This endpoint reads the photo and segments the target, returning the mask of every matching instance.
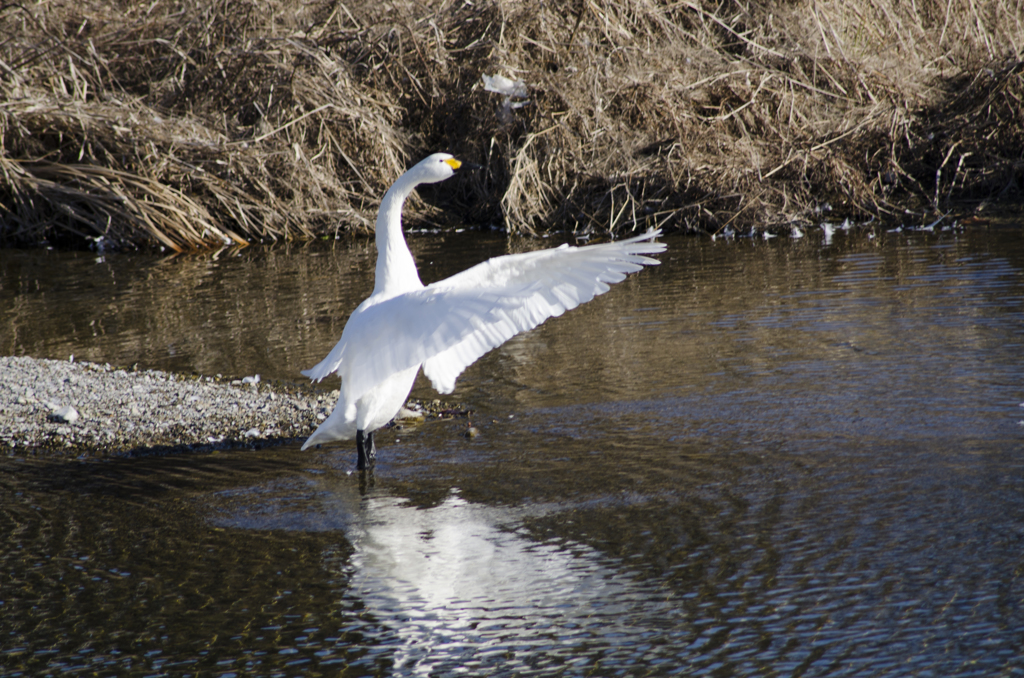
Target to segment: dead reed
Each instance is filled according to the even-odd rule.
[[[515,234],[563,228],[579,232],[622,233],[652,225],[685,230],[776,228],[836,216],[924,219],[936,211],[968,210],[1024,192],[1024,10],[1019,0],[854,0],[797,0],[787,3],[680,0],[575,0],[571,3],[522,3],[506,0],[455,3],[202,0],[198,3],[44,0],[0,9],[0,243],[91,240],[113,247],[162,246],[176,250],[244,241],[307,238],[370,228],[381,194],[406,165],[433,150],[447,150],[486,165],[487,171],[443,191],[426,191],[415,207],[419,218],[496,224]],[[485,73],[523,81],[528,92],[509,100],[480,86]],[[447,195],[443,211],[429,205]]]

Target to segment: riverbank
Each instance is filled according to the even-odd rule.
[[[259,4],[203,1],[195,3],[9,3],[0,13],[0,111],[0,244],[90,246],[102,250],[160,246],[169,250],[324,237],[369,230],[384,190],[407,168],[429,153],[444,149],[485,168],[422,193],[407,206],[410,223],[474,225],[525,235],[558,230],[600,236],[661,227],[667,232],[788,231],[828,221],[928,224],[942,214],[967,217],[1024,196],[1022,100],[1024,96],[1024,9],[1012,2],[857,0],[704,3],[621,0],[567,4],[491,0],[469,3],[271,1]]]
[[[332,411],[339,391],[322,392],[293,385],[262,383],[258,375],[240,379],[178,374],[156,370],[117,369],[109,365],[86,362],[0,356],[0,455],[55,457],[125,457],[254,448],[303,442]],[[427,420],[439,421],[469,416],[470,412],[463,405],[437,400],[411,399],[391,425],[399,428]]]
[[[337,395],[292,392],[252,380],[223,380],[216,377],[183,376],[155,370],[131,371],[88,362],[42,360],[25,357],[0,357],[0,453],[11,455],[77,456],[128,456],[264,446],[302,440],[329,414]]]

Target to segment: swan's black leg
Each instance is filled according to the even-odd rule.
[[[361,430],[357,430],[356,442],[357,446],[357,470],[361,471],[373,467],[375,463],[376,453],[373,437],[373,432],[365,433]]]

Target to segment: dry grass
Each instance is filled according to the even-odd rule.
[[[177,250],[236,241],[304,238],[370,228],[380,195],[409,163],[434,150],[447,150],[487,166],[487,172],[442,191],[424,191],[425,198],[449,197],[442,211],[417,202],[419,217],[499,224],[515,234],[554,229],[621,233],[652,225],[689,230],[770,228],[819,219],[823,209],[855,217],[904,218],[1018,197],[1024,189],[1024,11],[1020,0],[856,0],[795,0],[785,3],[624,0],[577,0],[570,4],[491,1],[361,3],[211,0],[194,3],[45,0],[0,8],[0,238],[7,243],[98,239],[113,247],[159,244]],[[501,111],[501,97],[480,87],[480,75],[497,73],[526,82],[530,101],[522,108]]]

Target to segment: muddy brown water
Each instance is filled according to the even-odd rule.
[[[354,451],[348,447],[301,452],[296,448],[84,463],[0,458],[0,676],[169,675],[445,676],[449,675],[992,676],[1024,671],[1024,239],[1020,232],[898,233],[729,242],[671,238],[661,266],[630,278],[609,294],[495,350],[463,374],[454,398],[470,406],[480,436],[464,438],[465,420],[381,432],[379,463],[371,483],[352,474]],[[4,251],[0,265],[0,349],[7,353],[226,375],[293,380],[332,348],[349,310],[372,288],[373,250],[367,243],[335,243],[186,257]],[[426,282],[507,250],[504,239],[470,235],[412,238]],[[422,381],[413,395],[436,397]]]

